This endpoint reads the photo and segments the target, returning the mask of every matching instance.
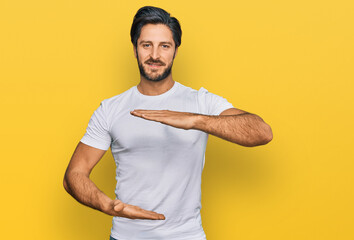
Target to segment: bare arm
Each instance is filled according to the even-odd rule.
[[[167,110],[152,110],[136,109],[130,112],[133,116],[140,117],[144,119],[158,122],[178,128],[181,128],[186,130],[191,129],[197,129],[237,144],[249,147],[265,144],[272,140],[273,136],[270,126],[264,122],[262,118],[254,114],[249,113],[239,109],[231,108],[224,111],[218,116],[198,114],[197,113],[183,112]]]
[[[65,174],[63,182],[64,187],[68,193],[72,196],[79,202],[85,205],[98,210],[102,212],[106,212],[108,204],[111,200],[108,196],[103,193],[91,180],[89,176],[94,166],[95,166],[105,153],[106,151],[91,147],[81,142],[80,141],[75,150],[67,168]]]
[[[262,118],[254,114],[249,113],[239,109],[231,108],[224,111],[218,116],[201,115],[197,115],[196,119],[194,123],[193,129],[197,129],[221,138],[231,142],[236,143],[243,146],[251,147],[266,144],[272,140],[273,136],[272,131],[270,126],[264,122]]]
[[[94,164],[97,164],[93,160],[94,158],[99,159],[103,156],[106,151],[98,149],[96,150],[91,149],[90,147],[80,142],[76,148],[68,167],[65,173],[63,184],[67,192],[79,202],[85,205],[98,210],[102,212],[105,212],[106,207],[111,200],[108,196],[103,193],[91,180],[89,176]],[[80,166],[78,158],[84,158],[85,151],[92,159],[86,159],[86,164],[91,164],[91,166],[87,166],[83,169],[84,166]]]
[[[90,180],[89,176],[93,168],[103,156],[106,151],[89,146],[80,142],[79,143],[76,148],[64,175],[63,183],[64,187],[69,194],[75,198],[78,202],[112,216],[118,216],[136,219],[136,218],[143,219],[148,219],[161,220],[165,219],[164,215],[145,210],[139,207],[124,203],[118,199],[112,200],[106,195]]]

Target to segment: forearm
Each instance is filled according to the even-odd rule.
[[[65,174],[64,182],[64,186],[67,192],[72,196],[79,202],[94,209],[96,209],[102,212],[106,212],[107,207],[111,199],[106,195],[92,182],[88,176],[83,173],[79,172],[70,172]]]
[[[248,113],[245,113],[237,115],[223,115],[219,116],[199,115],[196,118],[195,124],[193,129],[197,129],[221,138],[228,141],[244,146],[250,147],[252,146],[263,145],[271,141],[272,137],[272,131],[269,125],[264,122],[260,117],[254,114]]]

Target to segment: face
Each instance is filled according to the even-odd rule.
[[[140,36],[137,42],[137,48],[134,47],[134,54],[137,59],[139,67],[140,73],[143,77],[150,81],[160,81],[164,79],[170,75],[173,63],[174,58],[177,52],[177,48],[175,51],[175,45],[172,34],[171,30],[165,25],[161,24],[145,24],[141,30]]]

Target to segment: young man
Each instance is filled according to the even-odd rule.
[[[64,179],[64,187],[77,201],[114,217],[111,232],[111,239],[125,240],[136,239],[201,240],[206,238],[202,225],[200,213],[201,205],[201,177],[205,159],[205,150],[209,134],[243,146],[251,147],[268,143],[272,138],[271,128],[258,116],[236,108],[224,98],[208,92],[204,87],[198,91],[172,80],[171,68],[181,42],[181,29],[178,20],[162,9],[148,6],[139,9],[134,18],[131,30],[131,40],[140,71],[140,83],[119,95],[103,100],[91,117],[85,134],[77,146],[66,171]],[[90,172],[110,147],[115,160],[117,185],[115,191],[116,199],[112,200],[97,188],[89,178]]]

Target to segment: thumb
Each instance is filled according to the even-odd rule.
[[[119,200],[115,199],[113,205],[113,207],[114,211],[118,211],[117,212],[121,211],[124,207],[124,203]]]

